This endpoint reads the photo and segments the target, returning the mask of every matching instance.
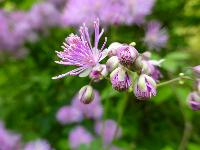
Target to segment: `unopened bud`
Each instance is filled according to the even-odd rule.
[[[124,65],[124,66],[128,67],[132,66],[139,55],[138,51],[133,47],[129,45],[123,45],[118,49],[117,54],[118,58],[120,62],[120,64]]]
[[[200,110],[200,95],[196,92],[191,92],[188,97],[188,102],[190,106],[193,110]]]
[[[151,77],[145,74],[141,74],[143,75],[140,75],[135,85],[134,92],[135,96],[139,99],[143,100],[150,99],[151,97],[156,95],[156,84],[155,80]]]
[[[142,53],[143,60],[144,59],[149,60],[151,57],[151,52],[145,51],[147,52]]]
[[[119,63],[118,57],[117,56],[113,56],[107,60],[106,65],[108,71],[111,72],[118,67]]]
[[[85,85],[87,86],[82,87],[79,92],[79,98],[82,103],[87,104],[91,103],[94,99],[94,92],[93,88],[89,85]]]
[[[131,85],[131,79],[129,75],[123,68],[119,67],[115,69],[110,75],[110,77],[112,85],[113,88],[118,91],[127,91]]]
[[[104,77],[107,76],[108,72],[106,66],[107,65],[98,65],[94,67],[91,72],[89,76],[90,76],[91,79],[96,82],[100,80]]]
[[[122,46],[122,44],[117,42],[114,42],[111,44],[110,45],[108,48],[108,54],[111,58],[111,56],[116,56],[117,54],[117,50],[120,49],[118,48]]]

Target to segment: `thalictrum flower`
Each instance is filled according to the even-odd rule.
[[[91,73],[92,68],[99,64],[100,61],[106,57],[108,51],[104,50],[104,49],[106,42],[106,37],[104,43],[100,50],[98,44],[100,39],[104,32],[103,28],[101,32],[99,32],[99,20],[97,19],[94,23],[94,34],[95,32],[94,46],[92,46],[90,39],[89,33],[88,32],[88,28],[87,28],[84,23],[80,28],[80,36],[72,34],[68,37],[66,39],[66,44],[65,42],[63,47],[62,45],[63,51],[58,52],[57,50],[57,56],[62,59],[60,60],[62,61],[57,61],[55,62],[59,64],[66,65],[77,66],[78,68],[58,76],[54,77],[53,78],[53,79],[57,79],[62,78],[65,76],[71,75],[74,76],[78,75],[82,77],[85,76],[89,75],[90,71]]]
[[[154,49],[159,50],[161,48],[165,47],[166,44],[168,39],[168,35],[166,30],[165,28],[161,28],[161,24],[159,22],[155,21],[150,21],[152,22],[149,22],[147,26],[147,30],[145,36],[144,41],[147,45],[149,48],[150,49]]]

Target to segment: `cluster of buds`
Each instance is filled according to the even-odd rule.
[[[192,68],[194,74],[196,78],[195,87],[195,91],[191,92],[188,96],[188,103],[190,107],[194,110],[200,110],[200,65],[196,66]]]
[[[80,36],[72,34],[66,38],[66,41],[62,47],[63,51],[57,53],[58,57],[62,59],[56,63],[64,65],[71,65],[79,67],[71,71],[52,78],[54,79],[58,79],[69,75],[83,77],[89,76],[92,82],[97,82],[103,79],[107,79],[111,82],[113,89],[114,89],[120,92],[125,91],[133,91],[136,97],[141,100],[146,100],[156,95],[156,83],[161,75],[158,67],[162,61],[158,61],[150,60],[151,54],[150,52],[146,52],[142,54],[139,53],[135,47],[136,44],[133,42],[130,44],[123,44],[116,42],[112,43],[108,48],[105,48],[107,38],[105,38],[105,41],[100,50],[98,44],[100,39],[103,34],[104,30],[99,31],[99,21],[98,19],[94,21],[94,45],[92,45],[89,35],[88,29],[84,24],[80,28]],[[79,98],[82,103],[87,104],[91,103],[94,98],[94,91],[90,83],[89,85],[82,87],[79,92]],[[99,63],[107,57],[109,57],[104,65]]]
[[[109,72],[111,72],[110,77],[111,82],[114,89],[118,91],[131,91],[132,88],[133,90],[135,95],[138,99],[142,100],[146,100],[151,98],[151,97],[156,95],[156,82],[161,75],[159,70],[158,69],[159,66],[162,61],[156,61],[150,60],[151,54],[150,52],[146,52],[142,54],[139,54],[139,53],[134,46],[136,46],[134,42],[129,45],[115,42],[111,44],[108,48],[108,54],[110,57],[107,62],[106,66]]]

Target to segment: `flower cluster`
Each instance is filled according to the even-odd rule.
[[[134,46],[135,43],[127,44],[123,44],[116,42],[112,43],[108,48],[105,48],[107,38],[105,38],[105,42],[100,49],[98,45],[99,41],[103,34],[104,30],[102,29],[100,33],[99,21],[100,20],[96,19],[93,24],[94,28],[94,43],[92,46],[89,34],[88,29],[84,23],[80,28],[80,36],[72,34],[66,38],[66,42],[62,47],[64,51],[56,51],[57,55],[61,60],[55,62],[63,65],[71,65],[79,67],[78,68],[63,74],[53,77],[53,79],[58,79],[68,75],[84,77],[89,76],[92,82],[96,82],[106,78],[107,80],[110,73],[110,79],[113,89],[120,91],[126,91],[134,89],[135,96],[139,99],[150,99],[151,97],[156,95],[156,83],[161,75],[159,68],[160,64],[163,60],[159,61],[151,60],[151,53],[147,52],[140,54]],[[89,104],[93,99],[93,90],[91,85],[87,85],[80,89],[79,96],[79,100],[85,104]],[[108,56],[109,58],[105,64],[100,64],[101,61]]]
[[[146,23],[145,16],[149,15],[154,5],[155,0],[67,0],[50,0],[45,2],[35,3],[30,10],[26,11],[9,11],[0,9],[0,40],[0,48],[1,52],[7,53],[11,54],[16,57],[23,57],[28,51],[24,46],[26,42],[34,42],[38,40],[38,33],[42,32],[45,36],[48,32],[48,29],[52,27],[61,27],[78,26],[85,22],[92,28],[92,21],[97,18],[101,19],[104,26],[117,25],[129,25],[136,24],[138,25]],[[144,40],[150,48],[154,48],[158,49],[164,47],[167,40],[167,35],[166,30],[160,28],[160,24],[157,22],[155,23],[151,23],[148,26]]]
[[[188,102],[190,106],[193,110],[200,110],[200,65],[193,67],[192,69],[196,77],[195,89],[196,89],[195,91],[191,92],[188,96]]]
[[[22,11],[15,11],[11,12],[4,10],[0,10],[0,40],[1,38],[0,45],[0,50],[7,53],[11,54],[16,57],[23,57],[26,53],[27,52],[24,47],[25,42],[35,42],[37,39],[37,31],[40,31],[47,32],[46,28],[49,27],[58,26],[60,23],[60,13],[52,3],[46,2],[44,3],[38,3],[34,5],[33,6],[28,12]]]
[[[103,142],[103,146],[101,147],[106,147],[106,146],[111,144],[113,140],[121,137],[122,133],[122,129],[117,127],[117,125],[115,121],[110,119],[103,121],[102,122],[103,109],[100,98],[99,93],[95,90],[91,92],[93,93],[93,99],[91,103],[87,104],[83,103],[80,99],[80,92],[76,94],[72,100],[72,101],[71,105],[61,107],[58,111],[56,117],[58,122],[63,125],[68,124],[75,123],[79,123],[79,124],[85,119],[92,119],[95,121],[95,125],[94,130],[95,128],[96,135],[93,135],[82,126],[79,125],[69,132],[69,144],[71,149],[76,149],[82,144],[90,145],[89,144],[98,136],[102,137]]]
[[[88,24],[92,24],[92,22],[91,21],[98,17],[102,20],[103,24],[107,25],[114,24],[140,24],[144,22],[145,15],[146,16],[150,14],[155,1],[153,0],[94,0],[69,0],[64,9],[62,15],[63,25],[74,25],[76,26],[82,24],[82,22],[87,22]]]

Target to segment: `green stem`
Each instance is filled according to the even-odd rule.
[[[157,87],[163,86],[169,84],[171,84],[172,83],[180,80],[180,77],[179,77],[172,79],[168,81],[163,82],[158,84]]]
[[[157,84],[157,87],[160,87],[168,84],[172,84],[171,83],[183,80],[192,80],[190,77],[186,76],[182,76],[180,77],[179,77],[172,79],[168,81],[167,81]]]
[[[117,127],[116,127],[113,139],[113,141],[116,139],[118,131],[119,131],[119,128],[123,117],[126,106],[129,98],[129,94],[126,93],[125,96],[124,101],[122,105],[121,110],[119,112],[117,122]]]

